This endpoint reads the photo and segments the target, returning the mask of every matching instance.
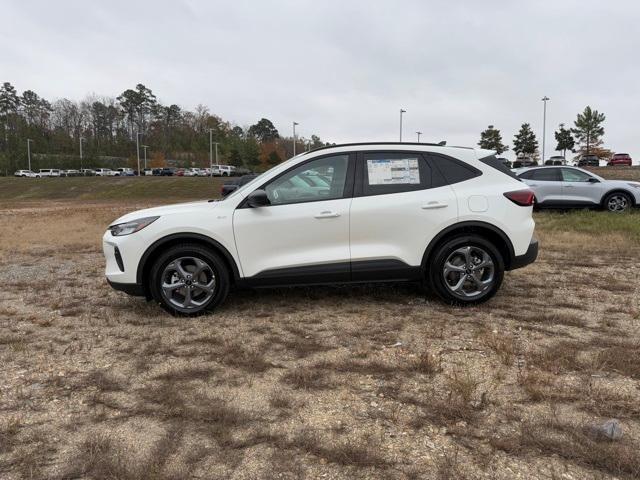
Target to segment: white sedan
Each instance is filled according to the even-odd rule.
[[[40,176],[30,170],[19,170],[14,173],[15,178],[16,177],[24,177],[35,178]]]

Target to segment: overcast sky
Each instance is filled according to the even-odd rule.
[[[547,118],[547,158],[555,146],[552,133],[560,122],[572,124],[577,112],[588,105],[606,114],[604,146],[640,158],[640,6],[639,0],[467,1],[231,1],[63,1],[0,0],[0,81],[10,81],[20,92],[30,88],[51,101],[63,97],[79,100],[89,93],[113,97],[142,82],[165,104],[176,103],[187,110],[202,102],[224,119],[245,127],[262,117],[271,119],[282,134],[291,135],[291,121],[299,122],[298,132],[305,137],[316,132],[322,139],[337,142],[398,139],[399,108],[404,108],[404,139],[413,140],[420,129],[423,141],[447,140],[449,144],[476,145],[481,130],[494,123],[510,146],[521,123],[530,122],[542,144],[542,96],[550,96]]]

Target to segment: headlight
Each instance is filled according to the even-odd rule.
[[[143,229],[152,223],[160,217],[158,216],[151,217],[147,217],[120,224],[110,226],[109,228],[113,236],[122,236],[131,234]]]

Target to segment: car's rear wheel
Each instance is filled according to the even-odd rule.
[[[614,192],[606,196],[604,201],[604,205],[607,210],[611,212],[617,213],[621,213],[629,209],[631,205],[631,198],[626,194],[622,192]]]
[[[432,257],[431,265],[427,265],[429,282],[435,293],[445,301],[452,304],[461,305],[470,305],[484,302],[494,296],[502,282],[504,274],[504,259],[493,243],[478,235],[472,234],[452,238],[439,246]]]
[[[228,270],[224,262],[216,253],[205,247],[195,244],[181,244],[172,247],[161,254],[152,267],[149,277],[149,288],[153,298],[166,310],[173,314],[186,315],[196,315],[213,309],[224,301],[229,291],[230,279]]]

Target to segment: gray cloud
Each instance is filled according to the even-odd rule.
[[[317,133],[327,141],[397,140],[399,107],[405,107],[405,138],[414,139],[416,129],[424,132],[423,140],[448,140],[450,144],[475,145],[481,129],[494,123],[509,143],[522,122],[531,123],[541,141],[543,95],[549,95],[547,142],[553,148],[553,130],[561,121],[569,125],[587,104],[607,114],[605,145],[613,150],[627,151],[640,161],[638,117],[640,106],[638,50],[640,46],[640,4],[635,1],[457,1],[313,1],[245,2],[192,1],[29,2],[4,0],[0,36],[0,81],[11,81],[19,90],[32,89],[51,100],[62,97],[79,99],[88,93],[113,96],[141,81],[163,101],[191,108],[202,102],[224,118],[245,126],[267,115],[283,133],[289,134],[292,119],[298,121],[301,134]]]

